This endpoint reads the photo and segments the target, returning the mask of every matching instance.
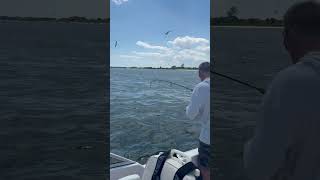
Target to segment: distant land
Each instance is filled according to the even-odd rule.
[[[263,27],[282,27],[283,25],[283,21],[278,19],[273,18],[259,19],[257,18],[241,19],[235,16],[231,16],[233,17],[223,17],[211,18],[210,21],[210,26],[254,26]]]
[[[210,26],[242,26],[261,27],[282,27],[283,25],[283,21],[275,18],[274,17],[264,18],[266,19],[252,18],[246,18],[248,19],[240,18],[238,17],[239,11],[240,11],[237,6],[231,6],[229,10],[227,11],[225,16],[217,17],[210,18]]]
[[[97,19],[83,17],[75,16],[63,18],[59,18],[41,17],[23,17],[15,16],[17,17],[4,16],[0,16],[0,22],[18,21],[25,22],[55,22],[74,23],[110,23],[110,19],[104,18],[95,18]]]
[[[181,67],[173,66],[169,68],[161,67],[118,67],[112,66],[109,68],[117,68],[132,69],[165,69],[176,70],[180,69],[178,70],[196,70],[199,68],[195,67]]]
[[[261,19],[255,18],[242,19],[237,17],[238,16],[225,16],[227,17],[222,17],[210,18],[210,25],[213,26],[255,26],[276,27],[282,27],[283,25],[283,21],[278,19],[272,18]],[[0,16],[0,22],[20,21],[23,22],[53,22],[74,23],[110,23],[110,18],[90,18],[75,16],[63,18],[38,17],[21,17],[17,16],[13,17],[7,16]]]

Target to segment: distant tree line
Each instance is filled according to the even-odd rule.
[[[283,25],[283,22],[284,21],[273,18],[260,19],[256,18],[240,19],[231,18],[227,17],[218,17],[216,18],[211,18],[211,26],[266,26],[279,27]]]
[[[184,64],[181,64],[183,65],[176,67],[178,66],[172,66],[167,68],[163,67],[159,66],[161,67],[110,67],[113,68],[122,68],[137,69],[170,69],[174,70],[179,69],[191,70],[195,70],[199,68],[195,67],[184,67]]]
[[[27,21],[34,22],[38,21],[53,22],[73,22],[92,23],[109,23],[110,21],[110,19],[96,18],[90,18],[75,16],[64,18],[59,18],[41,17],[23,17],[15,16],[17,17],[4,16],[0,16],[0,21]]]
[[[275,18],[265,18],[267,19],[252,18],[244,19],[238,18],[239,9],[235,6],[233,6],[227,11],[226,16],[222,17],[211,18],[210,21],[210,25],[213,26],[272,26],[276,27],[281,26],[283,25],[283,21]]]

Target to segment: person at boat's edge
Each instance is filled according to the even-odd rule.
[[[283,41],[286,49],[290,54],[293,64],[289,67],[279,73],[272,82],[263,100],[257,123],[255,135],[244,147],[244,164],[247,174],[251,179],[258,180],[282,179],[291,180],[320,180],[320,73],[320,1],[306,1],[294,5],[285,13],[284,20]]]
[[[210,62],[204,62],[199,65],[198,75],[201,81],[200,83],[196,85],[193,91],[189,105],[186,108],[186,114],[189,119],[199,119],[201,123],[201,130],[199,138],[199,149],[198,147],[199,154],[199,166],[202,176],[204,180],[210,180],[210,171],[209,167],[210,153]]]

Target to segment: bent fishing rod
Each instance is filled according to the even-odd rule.
[[[221,77],[223,77],[227,79],[231,80],[235,82],[237,82],[241,84],[256,90],[262,94],[265,94],[265,89],[261,88],[259,88],[248,83],[241,81],[237,79],[235,79],[229,76],[216,72],[211,70],[211,73],[215,74]]]
[[[233,81],[239,83],[248,87],[256,90],[262,94],[266,93],[264,92],[266,91],[262,88],[259,88],[250,84],[239,80],[223,74],[213,71],[210,72],[221,77],[224,77],[225,78]],[[193,89],[187,87],[167,80],[155,79],[150,82],[150,86],[151,88],[152,82],[158,81],[159,82],[165,82],[171,84],[169,85],[174,85],[184,88],[188,90],[193,91]]]

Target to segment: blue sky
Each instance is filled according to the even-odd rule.
[[[187,67],[193,67],[204,61],[209,61],[210,43],[210,0],[110,0],[110,30],[111,66],[136,66],[169,67],[173,65],[180,65],[183,63]],[[173,31],[166,36],[164,32]],[[118,44],[116,48],[115,45],[116,40]]]

